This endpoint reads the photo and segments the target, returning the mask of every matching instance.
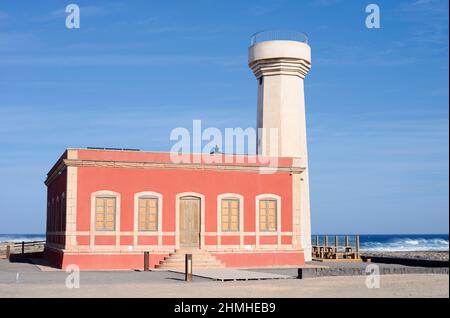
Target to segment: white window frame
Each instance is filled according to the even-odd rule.
[[[134,194],[134,211],[133,216],[134,220],[133,225],[133,231],[134,233],[133,238],[133,242],[134,246],[138,246],[138,236],[147,236],[158,235],[158,246],[162,246],[162,239],[163,233],[162,229],[163,207],[163,195],[160,193],[152,191],[143,191]],[[138,217],[139,219],[139,198],[158,198],[157,223],[157,231],[140,231],[139,228]]]
[[[120,219],[121,221],[120,215],[121,197],[120,193],[114,191],[108,190],[100,190],[95,192],[91,193],[90,233],[90,245],[92,249],[95,245],[95,236],[115,236],[116,240],[115,245],[119,248],[120,242]],[[115,219],[115,226],[114,230],[97,230],[95,225],[96,203],[96,197],[115,197],[116,201]]]

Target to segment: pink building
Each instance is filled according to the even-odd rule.
[[[263,129],[258,132],[258,153],[268,158],[276,158],[276,169],[267,174],[268,165],[254,156],[238,156],[218,154],[204,155],[188,155],[180,162],[174,162],[171,154],[125,150],[87,149],[67,149],[48,173],[46,184],[48,188],[47,201],[47,240],[44,254],[56,266],[64,268],[70,264],[76,264],[82,269],[141,269],[144,265],[144,252],[150,252],[150,265],[165,268],[179,268],[182,264],[182,256],[188,251],[193,254],[194,267],[238,267],[299,266],[311,258],[308,169],[303,81],[310,65],[310,48],[305,42],[280,40],[259,41],[256,34],[249,50],[249,63],[258,81],[258,100],[257,127]],[[266,128],[276,129],[276,153],[271,147]]]
[[[157,265],[177,249],[200,249],[208,252],[225,266],[234,267],[247,267],[304,264],[304,253],[298,246],[299,233],[293,226],[293,185],[303,171],[292,158],[278,158],[277,173],[260,173],[260,165],[248,163],[250,157],[232,157],[232,161],[241,163],[222,164],[196,163],[185,163],[173,164],[168,153],[78,149],[68,149],[49,172],[46,183],[48,187],[48,214],[46,255],[55,265],[64,267],[71,263],[86,269],[134,269],[143,267],[143,251],[150,251],[151,266]],[[224,158],[224,155],[214,154],[210,156]]]

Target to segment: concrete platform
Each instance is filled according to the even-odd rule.
[[[311,278],[337,276],[365,276],[369,273],[366,272],[368,265],[376,265],[380,275],[417,274],[449,274],[449,267],[422,267],[408,266],[396,264],[392,264],[357,262],[315,262],[313,261],[297,268],[276,268],[256,269],[253,271],[260,271],[292,276],[300,279],[305,278]]]
[[[193,269],[193,276],[219,281],[239,281],[258,280],[281,279],[289,279],[296,278],[296,276],[264,272],[234,269],[225,268],[221,269]],[[171,270],[171,272],[182,273],[184,274],[184,271]]]

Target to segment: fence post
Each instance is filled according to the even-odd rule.
[[[25,253],[25,243],[26,242],[22,241],[22,257]]]
[[[149,253],[148,251],[144,251],[144,271],[149,271]]]
[[[349,238],[347,234],[345,237],[345,246],[348,247],[349,245]]]
[[[334,253],[335,253],[334,257],[337,261],[338,257],[338,246],[339,242],[338,241],[338,235],[335,235],[335,249]]]
[[[359,259],[360,257],[360,239],[359,235],[356,235],[356,259]]]
[[[10,245],[8,244],[6,247],[6,257],[9,261],[10,258],[11,249],[10,251]]]
[[[192,254],[186,254],[185,257],[185,281],[191,282],[192,280]]]

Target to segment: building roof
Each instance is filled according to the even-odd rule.
[[[261,172],[262,169],[276,169],[277,172],[282,172],[299,173],[304,170],[303,161],[301,158],[280,157],[266,157],[254,155],[234,155],[219,153],[185,153],[142,151],[122,149],[90,148],[91,149],[79,148],[68,148],[62,155],[49,171],[47,175],[46,184],[68,166],[73,166],[84,167],[88,166],[107,167],[146,168],[169,169],[221,170],[233,171],[256,172]]]

